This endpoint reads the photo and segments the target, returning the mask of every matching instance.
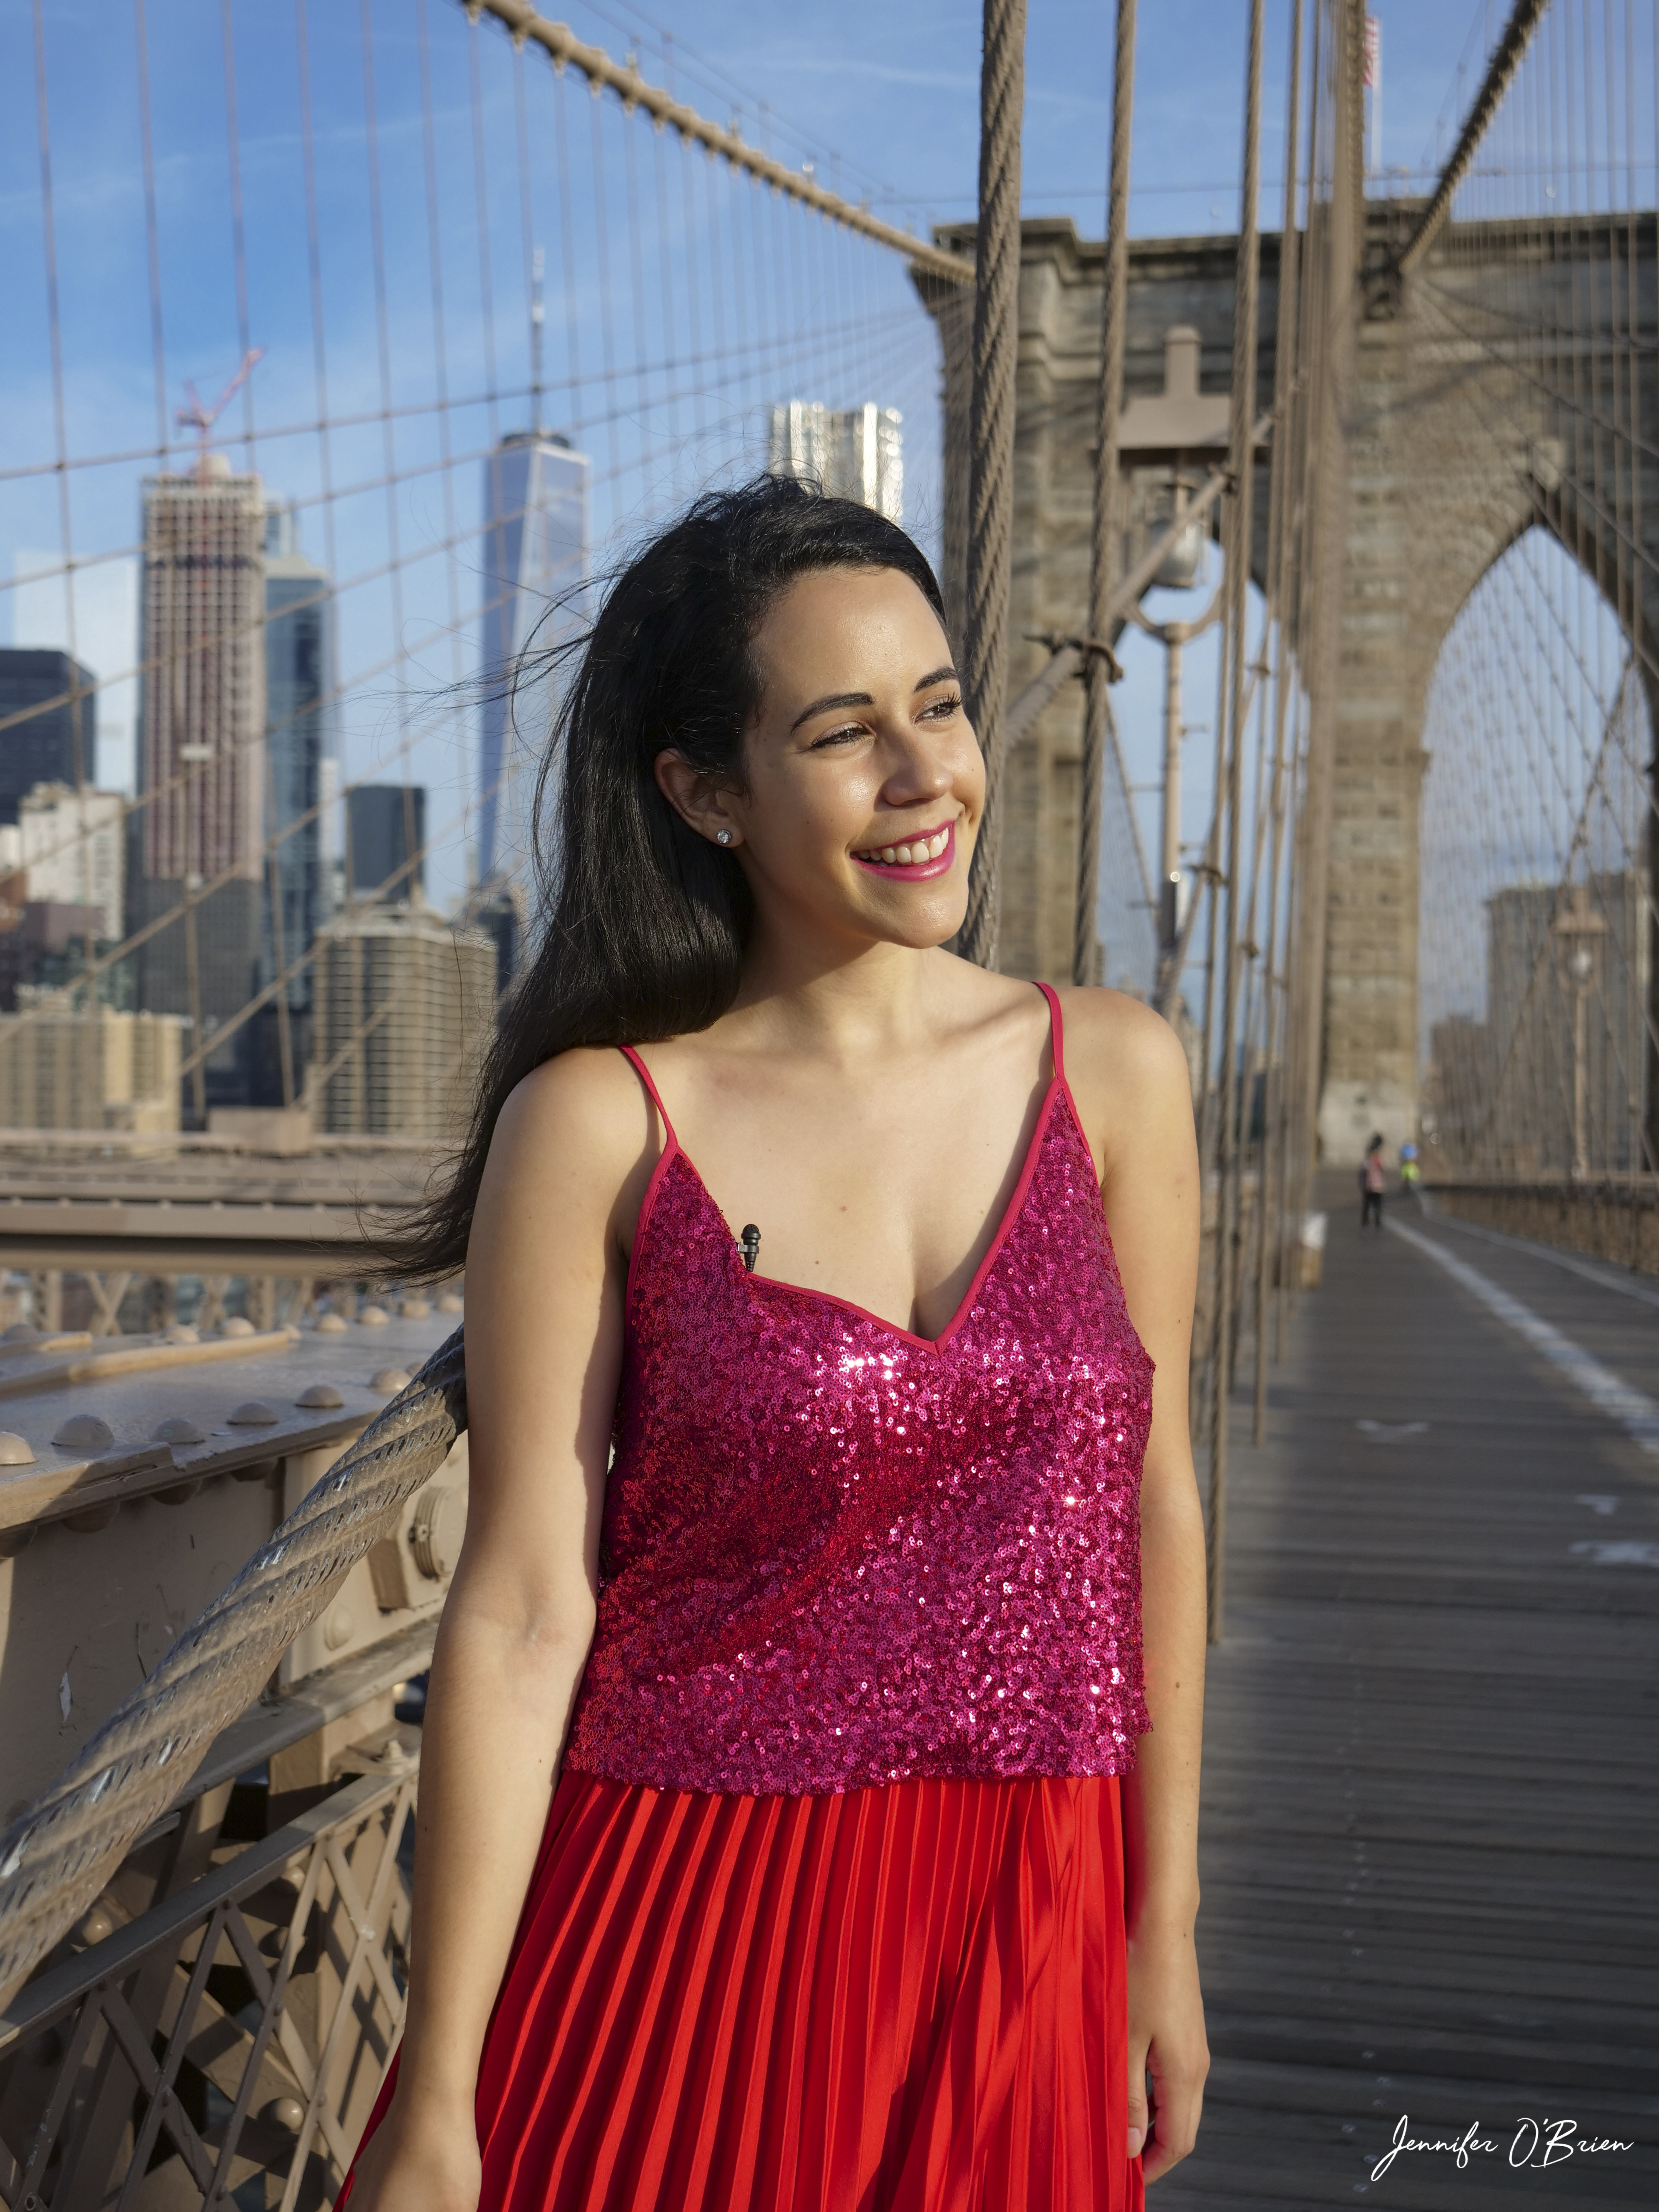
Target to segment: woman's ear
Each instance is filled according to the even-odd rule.
[[[658,786],[671,805],[694,832],[727,850],[742,842],[742,830],[732,804],[734,794],[714,778],[699,769],[675,750],[665,750],[655,756],[653,772]]]

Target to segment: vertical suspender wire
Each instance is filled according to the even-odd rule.
[[[535,224],[528,124],[526,72],[522,43],[514,41],[513,70],[522,275],[526,349],[526,388],[529,395],[528,427],[538,433],[544,428],[540,414],[544,370],[540,367],[541,332],[536,323],[537,301]]]
[[[459,592],[457,562],[458,531],[455,507],[442,252],[441,201],[439,186],[428,35],[427,0],[416,0],[424,166],[437,422],[444,520],[447,602],[452,642],[452,684],[459,684],[462,673]]]
[[[1224,892],[1226,922],[1221,935],[1220,1172],[1215,1235],[1216,1316],[1207,1532],[1210,1642],[1218,1643],[1224,1632],[1226,1488],[1239,1161],[1237,1030],[1238,983],[1243,750],[1255,459],[1252,440],[1256,374],[1259,151],[1264,0],[1252,0],[1249,21],[1242,198],[1233,347],[1231,449],[1235,485],[1228,580],[1232,611],[1225,805],[1227,818]]]
[[[33,0],[33,18],[44,259],[53,396],[55,452],[66,628],[70,669],[69,699],[73,763],[76,791],[84,791],[88,781],[85,763],[76,624],[71,503],[68,462],[66,406],[58,280],[45,40],[41,0]]]
[[[697,378],[712,401],[712,424],[718,435],[723,422],[720,374],[730,325],[727,314],[716,191],[717,155],[705,149],[700,155],[702,204],[706,211],[706,236],[713,333],[707,362],[698,367]]]
[[[672,247],[665,158],[665,126],[653,119],[653,135],[657,205],[657,254],[662,299],[662,342],[659,355],[664,363],[663,405],[665,432],[671,456],[671,489],[678,501],[681,480],[681,432],[678,376],[676,320],[673,301],[673,272],[680,257]]]
[[[562,64],[556,64],[553,106],[560,214],[561,266],[565,302],[566,349],[573,427],[578,446],[585,448],[588,441],[585,434],[586,406],[580,367],[575,247],[566,108],[566,70]]]
[[[427,0],[416,0],[416,28],[434,358],[438,440],[443,514],[446,600],[449,634],[452,690],[459,691],[464,669],[453,459],[447,365],[447,319],[443,274],[441,199],[439,184]],[[469,801],[476,783],[464,740],[458,749],[463,793],[459,827],[470,846],[475,826]],[[472,910],[470,899],[462,914],[470,921]],[[406,841],[406,849],[412,856],[413,841]],[[498,978],[498,995],[506,980]]]
[[[696,216],[695,213],[692,166],[702,155],[683,137],[678,140],[681,185],[677,201],[684,236],[685,290],[690,337],[684,382],[690,406],[693,446],[691,473],[694,483],[700,481],[703,473],[703,435],[707,423],[706,393],[701,374],[702,353],[702,314],[703,288],[698,265]]]
[[[743,199],[747,189],[746,176],[728,164],[725,182],[733,304],[731,329],[737,343],[735,387],[732,397],[739,434],[747,418],[750,379],[757,374],[759,365],[750,343],[751,325],[748,313],[742,227]]]
[[[1642,1133],[1644,1152],[1650,1176],[1659,1167],[1659,724],[1649,732],[1653,757],[1638,767],[1638,775],[1644,774],[1645,830],[1637,868],[1645,867],[1646,915],[1638,924],[1645,932],[1647,963],[1645,1024],[1649,1040],[1644,1056]],[[1653,674],[1655,645],[1649,637],[1645,593],[1656,585],[1650,561],[1644,561],[1648,574],[1636,589],[1632,642],[1638,666],[1649,679]],[[1652,158],[1656,203],[1659,203],[1659,4],[1649,15],[1653,69],[1653,100],[1647,106],[1655,133]],[[1633,377],[1631,402],[1633,434],[1642,435],[1642,380]],[[1659,694],[1659,684],[1647,679],[1641,689],[1651,708]],[[1632,455],[1632,474],[1639,502],[1641,462]],[[1650,386],[1659,396],[1659,375],[1650,365],[1646,376]],[[1636,511],[1637,543],[1641,545],[1638,503]],[[1641,349],[1652,362],[1651,341]],[[1637,966],[1636,951],[1632,946],[1632,966]]]
[[[1640,493],[1641,445],[1638,408],[1640,341],[1639,297],[1637,286],[1635,44],[1633,0],[1624,0],[1625,180],[1623,337],[1620,350],[1624,368],[1622,422],[1616,409],[1614,435],[1619,478],[1626,486],[1624,526],[1629,538],[1620,540],[1622,616],[1634,668],[1640,669],[1642,651],[1640,611],[1646,563],[1643,550]],[[1651,1164],[1644,1158],[1643,1065],[1648,1055],[1644,1043],[1638,1064],[1627,1072],[1626,1124],[1621,1147],[1626,1164],[1628,1220],[1633,1248],[1638,1185],[1644,1169]],[[1622,1024],[1626,1036],[1641,1036],[1633,938],[1644,921],[1638,907],[1630,913],[1626,957],[1626,1001]],[[1639,885],[1637,825],[1620,837],[1621,868]],[[1627,712],[1633,723],[1638,686],[1632,684]]]
[[[338,579],[335,499],[332,478],[319,222],[310,79],[306,0],[295,0],[297,73],[301,111],[301,138],[319,467],[323,509],[326,568],[331,580]],[[349,899],[353,876],[348,808],[340,802],[345,826],[341,845],[344,858],[346,893]],[[331,665],[325,671],[325,682],[337,718],[337,671]],[[317,1101],[327,1127],[324,1100]],[[334,639],[331,611],[328,635]]]
[[[144,0],[134,0],[136,64],[143,167],[154,382],[157,429],[157,468],[164,468],[171,448],[167,404],[162,305],[159,252],[159,228],[156,199]]]
[[[985,759],[986,801],[971,864],[966,918],[957,942],[963,954],[989,969],[998,967],[1000,914],[1000,851],[1003,830],[1004,712],[1011,587],[1020,245],[1020,141],[1024,93],[1024,0],[984,0],[971,420],[964,690],[966,708]]]
[[[372,0],[362,0],[360,8],[371,240],[386,509],[388,574],[392,620],[400,755],[404,757],[404,851],[413,854],[419,844],[414,818],[413,763],[405,757],[408,744],[408,646],[404,627],[398,471],[392,403],[391,347],[386,286],[384,222],[376,102]],[[368,1071],[364,1044],[359,1042],[358,1058],[365,1098],[368,1093]]]
[[[597,85],[591,89],[590,118],[593,174],[595,242],[599,265],[605,412],[607,434],[607,452],[614,514],[625,512],[622,485],[619,436],[619,391],[617,371],[605,153],[602,131],[602,91]]]
[[[156,420],[156,463],[158,472],[166,469],[171,449],[167,398],[163,312],[159,246],[159,231],[144,0],[134,0],[136,64],[143,167],[154,390]],[[135,789],[145,781],[145,769],[138,744],[135,743],[131,778]],[[141,599],[140,636],[135,658],[141,665],[150,659],[143,633],[143,602]],[[120,829],[125,853],[131,812],[131,804],[124,795]],[[154,673],[137,678],[140,702],[144,684],[158,680]],[[142,714],[137,718],[135,736],[144,727]]]
[[[1334,800],[1334,729],[1343,512],[1341,398],[1346,374],[1346,336],[1358,258],[1344,154],[1352,118],[1347,85],[1358,67],[1347,13],[1321,9],[1315,20],[1328,50],[1324,63],[1331,87],[1327,137],[1331,147],[1328,196],[1310,204],[1306,423],[1302,494],[1307,519],[1302,559],[1303,593],[1298,617],[1310,701],[1307,764],[1298,842],[1294,1024],[1295,1193],[1299,1205],[1310,1189],[1322,1059],[1322,1027],[1330,830]],[[1310,189],[1317,196],[1319,169],[1310,171]]]
[[[1085,696],[1079,810],[1079,837],[1073,933],[1073,981],[1079,986],[1101,982],[1102,953],[1097,925],[1103,779],[1107,734],[1109,668],[1106,655],[1109,600],[1117,564],[1115,540],[1119,417],[1121,410],[1127,310],[1128,199],[1133,99],[1136,0],[1117,0],[1112,133],[1103,289],[1100,368],[1097,399],[1097,441],[1087,631],[1091,645],[1085,661]]]
[[[1297,161],[1303,0],[1292,0],[1275,338],[1275,416],[1270,459],[1268,576],[1268,620],[1274,659],[1271,853],[1263,959],[1263,1114],[1258,1159],[1255,1310],[1254,1441],[1258,1446],[1267,1442],[1268,1333],[1267,1316],[1273,1253],[1284,1250],[1279,1212],[1282,1206],[1282,1162],[1277,1140],[1283,1085],[1274,1053],[1281,975],[1279,961],[1279,899],[1286,794],[1284,752],[1290,686],[1297,680],[1287,620],[1290,470],[1294,449],[1291,428],[1300,246],[1297,222]]]
[[[222,0],[221,8],[234,274],[240,359],[245,362],[252,350],[233,23],[231,0]],[[272,974],[282,975],[285,966],[283,901],[283,853],[276,833],[278,827],[275,767],[268,725],[269,687],[260,722],[264,731],[261,811],[267,819],[264,839],[265,891],[270,908]],[[293,1043],[288,991],[277,992],[276,1006],[280,1079],[284,1109],[292,1106],[295,1096]],[[255,406],[252,376],[242,380],[245,450],[250,471],[256,466]],[[251,773],[253,763],[242,764],[240,774]]]
[[[655,505],[655,487],[650,477],[650,461],[658,444],[653,434],[647,342],[646,332],[646,301],[637,167],[637,110],[628,110],[623,131],[625,201],[629,243],[630,314],[634,369],[634,404],[636,441],[644,492],[648,502]]]
[[[1297,375],[1291,395],[1296,444],[1286,447],[1286,498],[1297,523],[1283,541],[1289,559],[1280,616],[1289,625],[1296,665],[1297,767],[1287,866],[1279,1192],[1283,1225],[1275,1315],[1275,1354],[1282,1358],[1292,1270],[1300,1271],[1301,1127],[1298,1060],[1304,1026],[1298,1019],[1303,940],[1298,921],[1306,892],[1304,868],[1310,785],[1311,723],[1307,613],[1310,552],[1315,528],[1309,463],[1315,450],[1316,397],[1322,352],[1316,341],[1321,299],[1317,212],[1322,0],[1314,0],[1307,36],[1309,53],[1304,210],[1297,257],[1298,301],[1294,339]]]
[[[252,348],[246,274],[246,246],[231,0],[222,0],[221,7],[234,270],[240,358],[245,361]],[[255,467],[255,405],[252,377],[242,379],[241,395],[246,464],[251,472]]]
[[[1224,526],[1228,571],[1223,580],[1213,720],[1213,797],[1209,830],[1197,873],[1205,897],[1204,1006],[1200,1057],[1200,1091],[1196,1117],[1201,1214],[1206,1182],[1216,1188],[1210,1173],[1214,1150],[1218,1089],[1215,1075],[1216,985],[1222,836],[1224,833],[1228,689],[1234,621],[1233,596],[1229,581],[1232,558],[1230,519]],[[1205,1348],[1189,1366],[1189,1432],[1195,1437],[1207,1435],[1212,1425],[1211,1407],[1216,1374],[1213,1344],[1217,1316],[1215,1237],[1212,1231],[1207,1265],[1201,1257],[1193,1339]],[[1178,973],[1169,979],[1169,1003],[1173,1004],[1180,981]]]
[[[480,319],[484,362],[489,443],[493,449],[500,441],[497,368],[495,349],[487,161],[483,125],[480,61],[480,33],[476,17],[469,17],[467,32],[471,129],[474,159],[474,189],[480,300]]]
[[[752,284],[758,317],[765,317],[765,349],[760,364],[769,399],[787,399],[787,391],[782,389],[784,357],[781,343],[781,296],[768,283],[769,248],[774,242],[775,222],[774,206],[775,193],[771,186],[757,184],[749,194],[750,236]]]

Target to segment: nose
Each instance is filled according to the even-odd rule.
[[[895,759],[883,786],[882,799],[886,805],[896,807],[915,805],[941,797],[951,789],[955,775],[951,761],[936,743],[931,744],[921,733],[907,731],[896,741]]]

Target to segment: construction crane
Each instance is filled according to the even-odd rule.
[[[248,378],[256,364],[263,358],[264,348],[252,348],[246,352],[240,365],[210,409],[204,405],[193,381],[186,378],[184,388],[188,396],[188,404],[175,410],[175,424],[180,428],[194,428],[199,434],[196,474],[204,480],[208,474],[209,443],[211,428],[233,396]]]

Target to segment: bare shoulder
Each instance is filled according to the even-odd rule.
[[[480,1195],[480,1212],[496,1213],[504,1203],[522,1217],[556,1205],[568,1225],[615,1220],[625,1211],[633,1184],[648,1178],[657,1147],[653,1114],[634,1071],[618,1051],[603,1048],[572,1048],[544,1063],[520,1082],[504,1103],[493,1134]]]
[[[1060,992],[1067,1077],[1082,1119],[1105,1172],[1150,1145],[1192,1142],[1191,1076],[1185,1049],[1172,1027],[1156,1011],[1127,994],[1111,989],[1073,988]]]

